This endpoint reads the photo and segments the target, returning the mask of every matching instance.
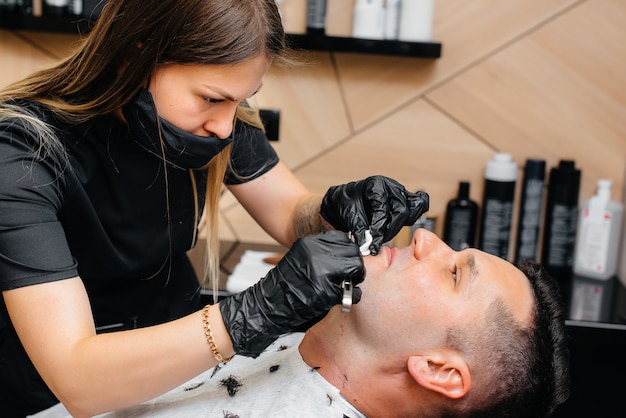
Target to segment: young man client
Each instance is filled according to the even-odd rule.
[[[325,317],[306,332],[282,336],[257,358],[239,356],[208,371],[167,394],[146,403],[106,416],[213,417],[537,417],[547,416],[569,396],[569,364],[563,308],[556,283],[535,264],[523,262],[518,268],[504,260],[475,249],[454,251],[426,229],[417,229],[408,247],[392,249],[384,246],[378,255],[364,257],[366,277],[361,285],[361,300],[346,313],[337,305]],[[56,410],[45,416],[63,416],[62,411]]]

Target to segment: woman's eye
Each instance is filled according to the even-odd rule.
[[[458,281],[457,271],[456,268],[452,271],[452,275],[455,285],[456,285]]]
[[[208,97],[203,98],[209,103],[218,103],[222,101],[221,99],[215,99]]]

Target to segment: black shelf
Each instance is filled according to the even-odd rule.
[[[322,33],[310,31],[305,34],[287,34],[287,38],[291,46],[305,50],[356,53],[380,55],[426,58],[437,58],[441,56],[442,44],[435,42],[410,42],[390,40],[376,40],[345,37],[327,36]],[[19,30],[39,31],[65,33],[86,33],[90,31],[93,22],[90,18],[82,16],[54,16],[50,15],[38,17],[20,12],[9,12],[0,10],[0,28]],[[90,13],[91,16],[96,16],[100,13]]]
[[[327,36],[322,34],[288,34],[287,37],[293,47],[309,50],[339,52],[372,54],[379,55],[386,55],[428,58],[440,58],[442,47],[441,43],[431,42],[410,42],[390,40],[378,40],[344,37]]]
[[[94,23],[90,19],[80,16],[46,16],[38,17],[17,12],[9,13],[0,11],[0,28],[16,30],[51,32],[72,34],[75,33],[88,33]]]

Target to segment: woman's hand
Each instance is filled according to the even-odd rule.
[[[242,292],[229,297],[220,302],[220,309],[224,323],[231,337],[235,353],[255,357],[279,336],[313,320],[319,319],[332,307],[342,302],[342,291],[340,284],[346,279],[350,279],[355,287],[364,280],[364,267],[358,246],[350,240],[344,232],[336,231],[328,231],[318,235],[305,237],[298,240],[272,270],[262,279],[254,285]],[[360,289],[354,288],[354,304],[359,301]]]
[[[408,192],[403,185],[392,179],[382,176],[371,176],[366,179],[342,185],[331,187],[324,196],[320,211],[321,216],[336,229],[347,232],[352,232],[358,244],[363,245],[366,241],[366,230],[370,231],[372,239],[369,249],[371,254],[376,255],[383,243],[387,242],[397,234],[403,226],[412,225],[429,207],[429,197],[427,193],[419,191],[416,193]]]

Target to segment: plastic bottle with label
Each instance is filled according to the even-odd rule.
[[[44,0],[43,5],[44,3],[44,10],[47,15],[56,16],[63,16],[68,15],[68,11],[70,0]]]
[[[485,173],[485,183],[481,217],[478,248],[486,252],[508,260],[515,189],[518,174],[517,165],[512,159],[511,155],[507,153],[496,153],[491,161],[487,162]]]
[[[385,10],[383,0],[356,0],[356,2],[353,14],[353,28],[352,35],[354,38],[367,39],[384,39]]]
[[[620,237],[624,208],[621,202],[613,201],[611,197],[611,180],[602,179],[597,182],[597,193],[588,200],[582,203],[578,215],[578,222],[575,246],[574,273],[581,276],[598,279],[608,279],[616,275],[618,264]]]
[[[398,40],[410,42],[427,42],[431,41],[432,37],[434,10],[434,0],[402,0],[400,8],[400,16],[399,23]]]
[[[307,0],[307,17],[306,21],[307,27],[307,33],[310,35],[324,35],[326,27],[327,0]]]
[[[398,38],[399,28],[399,22],[401,14],[401,0],[386,0],[385,5],[385,10],[384,14],[385,18],[384,27],[384,39],[392,40],[396,40]]]
[[[468,247],[475,247],[478,207],[476,202],[470,200],[469,195],[470,186],[469,182],[459,182],[458,196],[448,202],[446,210],[443,235],[443,240],[453,249],[458,251]]]
[[[541,263],[552,276],[560,281],[570,281],[573,271],[573,260],[576,230],[581,171],[575,167],[575,162],[571,160],[560,160],[559,165],[551,169],[549,177],[544,230],[543,234]],[[563,293],[567,294],[568,289],[563,288]]]
[[[514,260],[517,262],[524,259],[535,261],[538,259],[539,233],[542,217],[543,201],[545,189],[545,180],[546,162],[542,159],[527,159],[525,163],[519,209],[519,218],[517,228],[517,236]]]
[[[620,282],[622,286],[626,287],[626,217],[622,221],[622,228],[620,248],[620,260],[618,270],[618,277]],[[625,167],[623,182],[623,189],[622,194],[623,206],[626,207],[626,164]]]

